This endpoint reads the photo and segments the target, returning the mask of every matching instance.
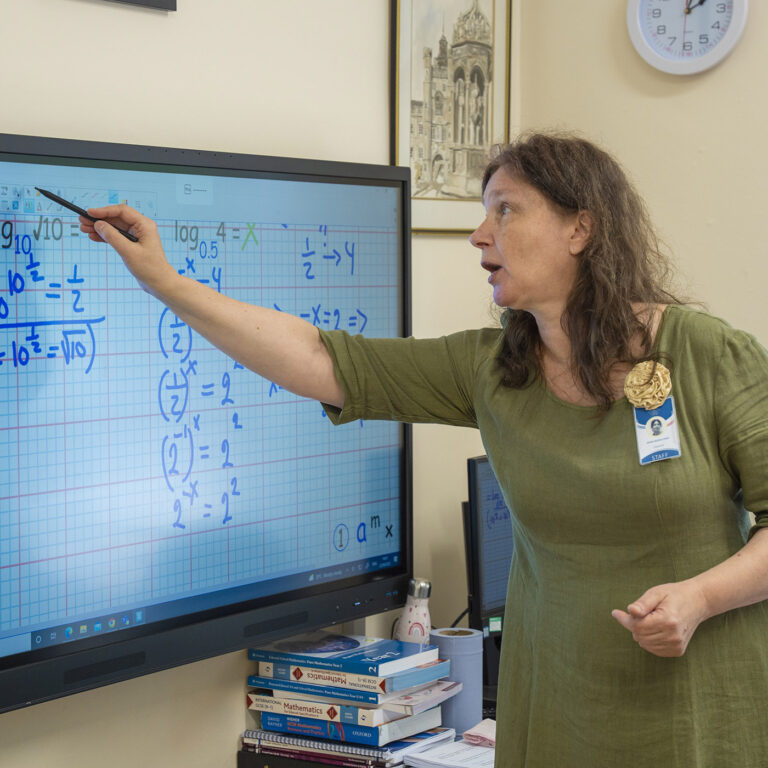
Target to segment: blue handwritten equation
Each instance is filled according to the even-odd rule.
[[[0,257],[5,265],[13,258],[14,267],[6,268],[0,298],[0,331],[22,331],[23,339],[0,339],[0,366],[11,364],[14,368],[25,367],[34,362],[61,358],[67,366],[78,363],[84,366],[84,372],[89,373],[93,366],[97,348],[95,328],[106,320],[104,316],[88,316],[83,294],[85,280],[78,272],[78,263],[73,263],[65,276],[50,278],[35,254],[37,242],[42,238],[57,240],[63,238],[64,226],[61,220],[41,216],[30,234],[17,232],[13,221],[3,221],[0,225]],[[40,313],[41,317],[28,317],[30,311]],[[45,306],[37,308],[41,296]]]
[[[173,498],[173,527],[184,531],[195,511],[202,519],[217,518],[222,526],[233,520],[231,505],[240,492],[236,475],[229,473],[222,486],[218,473],[210,474],[211,469],[231,470],[235,467],[227,432],[229,428],[236,430],[245,428],[237,411],[233,388],[233,373],[226,369],[213,376],[202,374],[193,353],[193,331],[168,309],[163,309],[158,322],[158,348],[169,366],[163,370],[157,383],[158,412],[170,427],[160,440],[161,465],[166,485]],[[210,400],[212,405],[195,411],[190,408],[193,402],[206,403]],[[224,365],[231,365],[233,371],[244,369],[240,364],[224,359]]]
[[[339,269],[348,270],[348,274],[352,276],[355,274],[355,241],[345,240],[343,244],[339,243],[335,245],[329,244],[328,231],[327,225],[319,225],[317,237],[311,238],[306,236],[301,254],[302,264],[304,271],[304,279],[309,280],[314,280],[321,263]]]
[[[363,333],[369,317],[359,307],[352,310],[335,307],[324,308],[323,303],[311,306],[310,311],[298,311],[298,316],[318,327],[323,327],[334,330],[342,329],[357,333]],[[276,303],[272,306],[279,311],[284,311]]]

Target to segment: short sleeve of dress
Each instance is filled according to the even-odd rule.
[[[750,535],[759,527],[768,527],[768,353],[753,336],[741,331],[732,331],[726,335],[717,377],[715,402],[720,454],[725,466],[742,486],[744,507],[756,514],[756,524]]]
[[[332,423],[340,424],[357,419],[393,420],[414,423],[435,423],[476,427],[473,392],[477,368],[489,355],[489,348],[499,332],[488,329],[459,333],[435,339],[391,338],[381,339],[349,334],[343,331],[321,331],[321,336],[333,360],[337,377],[345,393],[345,403],[342,411],[329,405],[323,405]]]

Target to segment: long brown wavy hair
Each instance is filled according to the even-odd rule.
[[[608,410],[614,398],[610,382],[611,369],[618,363],[634,364],[651,356],[652,346],[651,329],[652,313],[636,314],[636,306],[682,303],[667,290],[671,268],[652,225],[645,204],[616,160],[587,140],[568,134],[530,133],[512,143],[495,147],[482,181],[483,192],[494,173],[501,168],[536,188],[561,212],[589,211],[593,221],[590,239],[578,258],[577,274],[560,323],[571,341],[571,365],[576,379],[602,410]],[[529,312],[507,308],[501,317],[505,340],[498,360],[504,369],[503,384],[512,388],[522,388],[532,380],[531,375],[541,376],[541,341],[535,319]]]

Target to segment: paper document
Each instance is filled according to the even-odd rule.
[[[463,741],[458,741],[452,743],[440,745],[422,752],[404,756],[404,765],[416,768],[493,768],[495,748],[473,746]]]

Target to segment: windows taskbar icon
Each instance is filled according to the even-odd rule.
[[[75,623],[46,629],[31,633],[32,647],[41,647],[59,644],[77,639],[97,636],[108,632],[131,627],[131,626],[144,623],[146,619],[146,612],[144,608],[103,617],[80,623]]]

